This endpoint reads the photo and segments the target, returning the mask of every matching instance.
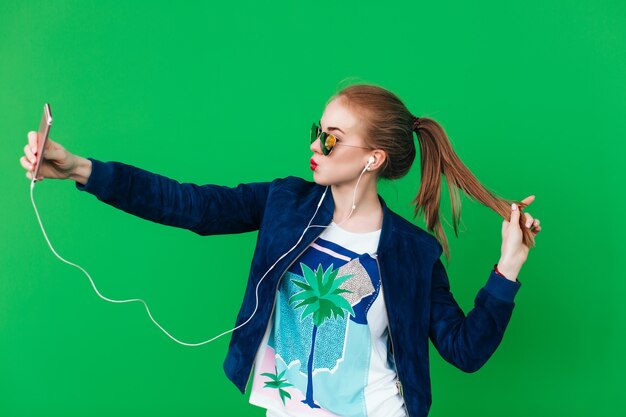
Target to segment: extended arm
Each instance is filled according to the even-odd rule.
[[[87,158],[91,163],[90,174],[85,184],[77,180],[76,185],[77,189],[91,193],[103,202],[134,215],[154,222],[190,230],[201,235],[239,233],[256,230],[260,227],[270,183],[259,183],[241,184],[236,187],[230,187],[214,185],[197,185],[189,183],[180,183],[172,179],[121,162],[102,162],[92,158]]]

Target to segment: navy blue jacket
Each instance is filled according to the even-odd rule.
[[[380,198],[383,209],[383,221],[378,250],[378,260],[389,324],[392,352],[409,416],[427,416],[431,403],[428,342],[429,338],[444,359],[465,372],[475,372],[489,359],[501,341],[514,307],[514,298],[521,284],[506,279],[491,271],[486,284],[475,297],[474,307],[466,316],[453,297],[446,272],[440,259],[442,247],[434,236],[391,211]],[[76,184],[77,188],[94,194],[99,200],[137,216],[159,223],[187,229],[201,235],[240,233],[258,230],[257,243],[241,308],[236,321],[237,326],[250,317],[255,306],[255,286],[269,267],[297,242],[316,210],[325,187],[292,176],[268,182],[243,184],[233,187],[184,183],[119,162],[102,162],[89,157],[92,162],[92,173],[86,185]],[[250,322],[233,333],[224,366],[225,374],[244,393],[249,380],[255,356],[269,321],[279,280],[283,273],[307,246],[322,232],[324,228],[309,228],[296,248],[281,260],[267,275],[260,286],[258,310]],[[312,225],[329,225],[332,219],[334,204],[330,190],[325,197],[313,221]]]

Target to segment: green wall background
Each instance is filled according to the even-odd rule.
[[[87,416],[264,415],[232,386],[221,371],[229,337],[204,347],[186,348],[173,343],[150,322],[140,304],[114,305],[98,300],[83,273],[57,260],[46,245],[30,202],[29,184],[19,163],[28,131],[37,129],[44,101],[51,104],[54,121],[51,137],[76,154],[129,163],[182,181],[231,185],[295,175],[310,179],[308,129],[321,115],[327,98],[348,81],[373,82],[395,91],[415,114],[433,117],[445,127],[459,155],[484,184],[507,199],[537,195],[528,212],[540,219],[543,229],[518,278],[522,283],[513,317],[500,348],[479,372],[467,375],[448,364],[431,348],[432,416],[626,416],[623,375],[626,370],[623,189],[626,122],[626,2],[615,0],[496,2],[437,1],[427,2],[320,1],[316,2],[121,2],[103,1],[17,1],[0,3],[0,111],[2,203],[0,207],[0,416]],[[187,341],[202,341],[232,326],[240,303],[256,234],[208,237],[148,222],[108,207],[67,181],[45,180],[33,192],[50,239],[60,255],[87,268],[104,295],[116,298],[144,297],[157,319],[175,335]],[[467,313],[500,253],[502,218],[464,196],[460,237],[446,224],[453,258],[447,269],[456,299]],[[406,179],[382,186],[381,192],[391,207],[408,218],[420,178],[418,161]],[[448,195],[444,188],[443,217],[451,223]]]

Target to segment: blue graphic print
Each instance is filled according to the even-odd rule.
[[[321,408],[331,413],[352,416],[362,416],[367,415],[363,389],[367,384],[370,362],[371,337],[367,321],[367,313],[380,292],[380,281],[377,263],[369,254],[357,254],[331,242],[318,238],[300,257],[283,276],[279,285],[274,314],[274,321],[267,346],[274,350],[276,359],[276,370],[289,386],[284,389],[292,394],[287,401],[287,407],[298,398],[300,402],[311,408]]]

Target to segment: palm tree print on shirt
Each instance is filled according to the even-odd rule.
[[[334,269],[332,264],[324,271],[321,264],[314,271],[304,264],[300,263],[305,281],[290,280],[291,282],[303,290],[293,295],[289,300],[289,305],[299,302],[293,309],[305,307],[301,316],[301,320],[312,314],[313,326],[311,346],[307,367],[307,381],[306,398],[302,402],[313,408],[321,408],[313,401],[313,361],[316,337],[318,328],[330,319],[345,318],[345,312],[354,315],[353,308],[342,294],[352,292],[346,289],[339,288],[345,281],[352,277],[352,274],[337,277],[339,269]]]
[[[263,373],[260,375],[265,376],[270,378],[270,380],[265,382],[264,388],[269,388],[278,389],[280,397],[284,406],[285,402],[285,398],[291,399],[291,395],[283,388],[294,386],[283,378],[285,371],[280,372],[279,374],[275,366],[275,373]]]

